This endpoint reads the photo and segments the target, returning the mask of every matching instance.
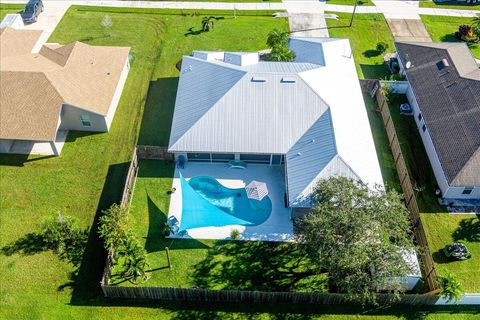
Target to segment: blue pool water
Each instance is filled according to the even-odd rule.
[[[190,179],[188,182],[180,176],[182,189],[182,215],[180,229],[185,230],[199,227],[237,225],[251,226],[258,225],[266,221],[270,215],[272,210],[272,203],[268,196],[264,197],[261,201],[248,198],[244,188],[234,189],[228,188],[224,186],[212,177],[206,176],[199,176]]]

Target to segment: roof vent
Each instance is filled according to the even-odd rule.
[[[437,63],[437,66],[439,70],[441,70],[447,67],[449,67],[449,63],[447,59],[443,58],[445,59],[443,59]]]
[[[294,83],[296,82],[296,78],[292,77],[282,77],[281,82],[284,83]]]
[[[406,69],[410,69],[412,65],[411,62],[412,61],[407,61],[406,64]]]
[[[251,80],[253,82],[265,82],[267,81],[266,78],[263,77],[253,76]]]

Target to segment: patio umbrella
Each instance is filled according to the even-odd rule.
[[[248,184],[245,188],[248,198],[254,199],[257,200],[262,200],[267,194],[268,196],[268,191],[266,183],[253,180]]]

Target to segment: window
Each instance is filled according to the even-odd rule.
[[[420,112],[418,115],[418,121],[421,121],[422,119],[422,115]]]
[[[188,161],[197,162],[209,162],[211,161],[210,154],[211,153],[187,153]]]
[[[227,162],[235,159],[235,155],[233,154],[212,154],[212,161],[215,162]]]
[[[426,126],[427,125],[423,124],[422,129],[423,133],[424,132],[426,131]]]
[[[240,160],[245,162],[256,163],[263,163],[270,164],[270,155],[252,154],[241,154],[240,156]]]
[[[84,115],[80,116],[81,124],[82,122],[83,127],[91,127],[91,120],[89,115]]]
[[[462,193],[462,195],[470,195],[473,191],[473,187],[465,187]]]

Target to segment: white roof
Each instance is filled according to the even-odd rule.
[[[365,107],[348,39],[295,38],[290,40],[290,47],[296,54],[295,62],[269,62],[261,61],[253,63],[252,53],[212,53],[197,51],[194,57],[184,57],[178,89],[169,147],[170,152],[250,153],[271,154],[286,154],[286,159],[289,202],[291,206],[308,207],[310,194],[319,178],[337,175],[359,179],[371,186],[383,183]],[[225,59],[234,56],[248,57],[248,63],[244,64]]]

